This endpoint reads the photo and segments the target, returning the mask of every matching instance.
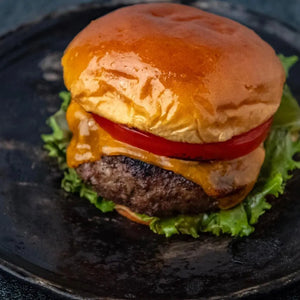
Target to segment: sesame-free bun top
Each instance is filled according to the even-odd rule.
[[[279,106],[285,77],[283,68],[273,49],[251,30],[236,22],[192,7],[177,4],[154,3],[134,5],[119,9],[92,22],[75,37],[66,50],[62,60],[66,87],[71,91],[72,99],[81,105],[86,111],[95,113],[114,122],[123,124],[175,141],[194,143],[206,143],[224,141],[249,130],[263,123],[273,115]]]

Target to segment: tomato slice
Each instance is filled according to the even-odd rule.
[[[266,138],[272,123],[272,118],[255,128],[245,133],[234,137],[227,141],[214,143],[198,144],[170,141],[164,138],[116,123],[94,114],[92,114],[97,123],[115,139],[133,146],[147,151],[157,155],[187,160],[231,160],[246,155],[258,147]]]

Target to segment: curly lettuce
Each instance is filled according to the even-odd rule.
[[[158,234],[162,234],[169,237],[175,234],[186,234],[196,238],[198,237],[200,232],[209,232],[216,235],[224,234],[228,234],[232,236],[247,236],[254,231],[253,225],[258,222],[259,217],[265,213],[272,206],[267,202],[266,195],[273,195],[276,197],[283,193],[287,180],[292,176],[291,171],[300,167],[300,163],[294,159],[295,155],[300,152],[300,141],[298,136],[300,129],[300,109],[298,104],[287,85],[285,85],[280,106],[274,117],[273,124],[269,135],[265,142],[266,157],[262,167],[256,184],[253,189],[247,197],[242,203],[231,209],[212,213],[207,213],[195,215],[181,215],[174,217],[164,218],[152,217],[140,214],[136,214],[137,217],[145,221],[149,222],[149,226],[152,231]],[[61,91],[60,96],[63,101],[59,110],[46,121],[53,133],[41,135],[45,144],[44,148],[49,151],[49,156],[56,157],[60,168],[64,171],[64,175],[61,185],[65,191],[78,194],[88,200],[103,212],[114,211],[115,204],[100,197],[88,186],[80,179],[74,169],[68,168],[66,164],[66,149],[71,137],[65,118],[65,114],[70,101],[70,93]],[[287,76],[290,68],[297,62],[298,58],[295,56],[287,57],[279,55]]]

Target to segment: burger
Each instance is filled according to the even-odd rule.
[[[65,175],[62,185],[66,190],[78,192],[104,211],[115,209],[121,214],[136,222],[148,225],[154,231],[169,236],[175,233],[187,233],[196,237],[202,231],[210,231],[216,234],[223,232],[235,235],[247,235],[253,231],[252,225],[264,211],[270,207],[265,198],[267,194],[279,195],[290,171],[298,166],[292,157],[298,150],[292,136],[296,129],[289,122],[283,123],[281,114],[274,116],[280,105],[286,76],[284,67],[274,50],[253,31],[234,21],[185,5],[165,3],[151,3],[124,7],[93,21],[74,38],[65,51],[62,61],[65,84],[70,94],[62,94],[65,99],[62,115],[66,117],[71,136],[61,129],[60,150],[66,156]],[[294,145],[288,158],[292,163],[277,174],[273,172],[272,157],[277,154],[269,151],[275,142],[279,145],[276,134],[284,129],[287,140],[285,146]],[[284,107],[296,103],[286,87]],[[55,146],[53,135],[44,135],[48,150]],[[275,187],[265,188],[278,176],[280,183]],[[289,66],[295,58],[281,58]],[[267,143],[271,144],[266,154],[264,142],[268,136]],[[258,187],[252,189],[258,180]],[[258,178],[263,164],[262,175]]]

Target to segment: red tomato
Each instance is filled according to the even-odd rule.
[[[157,155],[187,160],[229,160],[246,155],[255,149],[265,140],[272,123],[272,118],[255,128],[247,132],[237,136],[227,141],[214,143],[198,144],[170,141],[164,138],[145,132],[119,124],[113,122],[97,115],[93,114],[93,116],[97,123],[115,139],[133,146],[147,151]]]

